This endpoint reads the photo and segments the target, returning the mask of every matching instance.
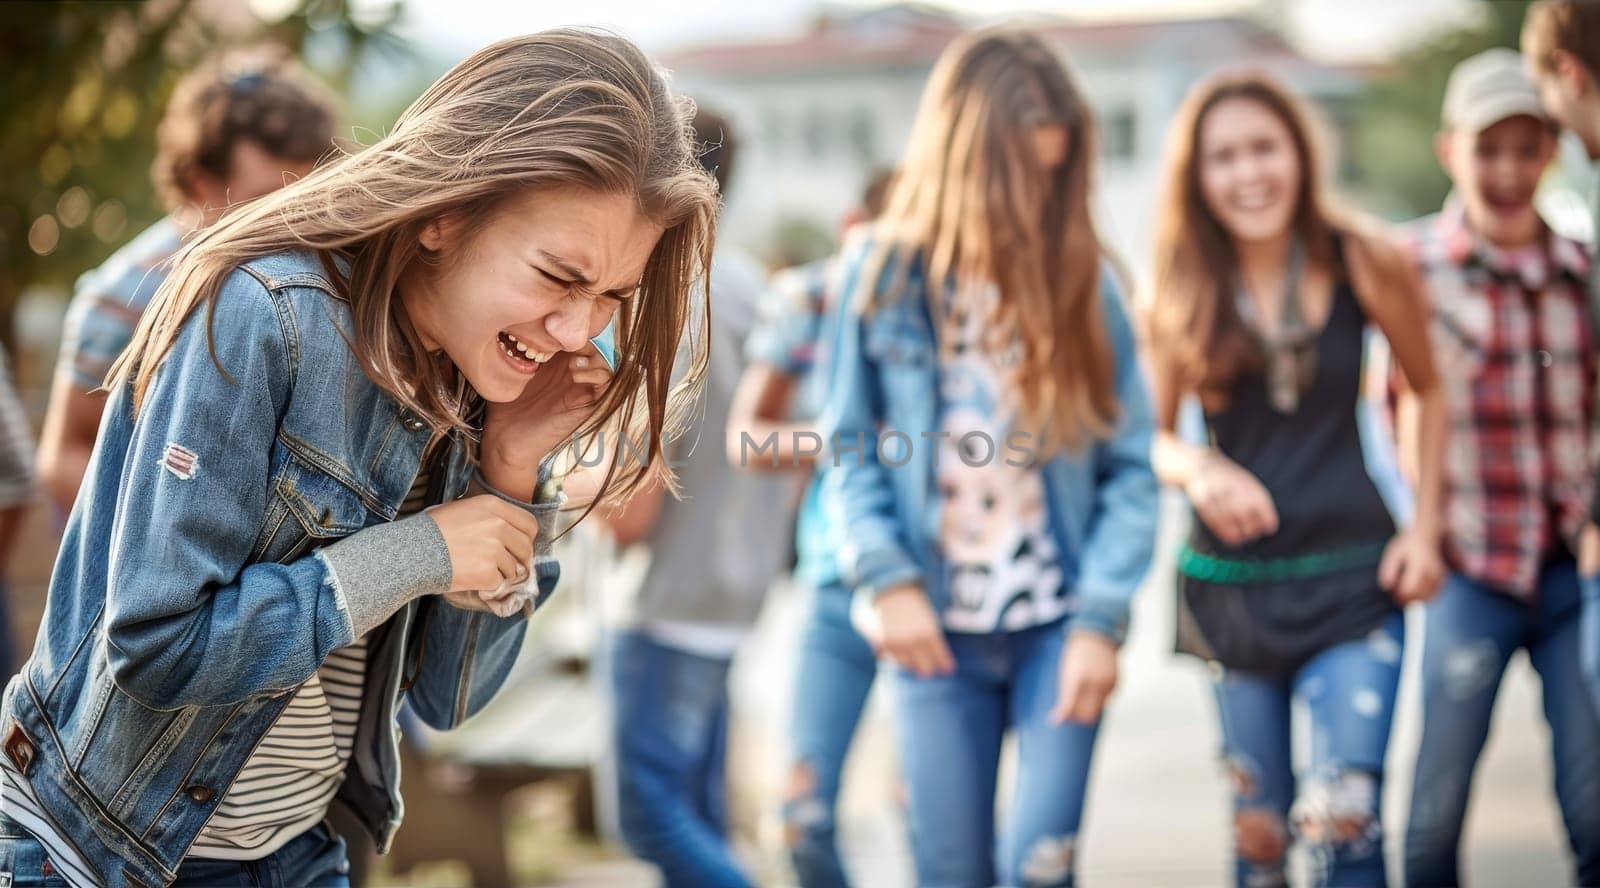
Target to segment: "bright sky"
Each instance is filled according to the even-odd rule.
[[[820,8],[816,0],[578,0],[574,2],[510,0],[407,0],[407,35],[428,49],[453,58],[500,37],[563,25],[599,25],[618,29],[652,51],[743,37],[773,37],[803,29]],[[1056,0],[940,0],[935,4],[983,18],[1003,18],[1006,13],[1047,13],[1086,18],[1122,18],[1134,16],[1193,16],[1271,10],[1285,21],[1292,37],[1308,52],[1328,60],[1359,61],[1380,59],[1419,37],[1474,15],[1474,0]],[[833,0],[828,6],[844,8],[882,6],[881,0]],[[253,0],[260,5],[274,0]]]

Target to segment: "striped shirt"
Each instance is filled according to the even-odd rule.
[[[303,683],[285,710],[252,753],[189,852],[191,857],[246,861],[264,858],[322,820],[342,781],[350,758],[361,709],[366,670],[367,642],[365,636],[349,646],[332,652],[311,679]]]
[[[65,317],[57,374],[71,379],[76,389],[87,392],[101,386],[113,362],[129,344],[142,313],[170,271],[171,259],[183,244],[183,229],[170,216],[157,222],[112,255],[102,265],[80,277]]]
[[[30,429],[26,414],[10,375],[8,355],[0,345],[0,509],[26,504],[32,493],[32,457],[33,447]]]
[[[249,861],[264,859],[322,820],[343,779],[351,755],[363,697],[367,656],[366,637],[331,653],[313,676],[305,682],[247,760],[188,854],[195,858]],[[0,811],[20,824],[43,845],[48,859],[59,875],[74,888],[101,885],[68,836],[54,824],[25,778],[5,756],[0,756]],[[430,473],[420,470],[401,508],[400,516],[417,513],[425,506]]]

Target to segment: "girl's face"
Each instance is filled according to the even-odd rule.
[[[439,254],[438,263],[419,263],[401,282],[402,299],[427,349],[443,351],[485,401],[514,401],[543,364],[559,351],[580,352],[606,327],[623,301],[633,297],[664,228],[644,216],[631,195],[603,194],[580,188],[533,191],[511,199],[483,226],[467,234],[460,218],[445,218],[430,224],[421,235],[422,246]]]
[[[1212,107],[1201,122],[1196,155],[1201,195],[1206,207],[1236,241],[1272,240],[1282,235],[1292,224],[1303,173],[1288,126],[1262,103],[1251,99],[1229,98]]]

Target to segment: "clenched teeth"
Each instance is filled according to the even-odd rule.
[[[513,335],[503,331],[500,335],[501,346],[509,356],[526,360],[531,360],[541,364],[550,360],[554,353],[532,350]]]

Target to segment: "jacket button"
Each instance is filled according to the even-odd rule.
[[[415,417],[407,417],[402,424],[408,430],[414,432],[422,431],[428,427],[426,422],[419,418]]]
[[[187,788],[186,793],[191,800],[199,804],[204,804],[210,801],[214,794],[212,789],[203,785],[197,785]]]

